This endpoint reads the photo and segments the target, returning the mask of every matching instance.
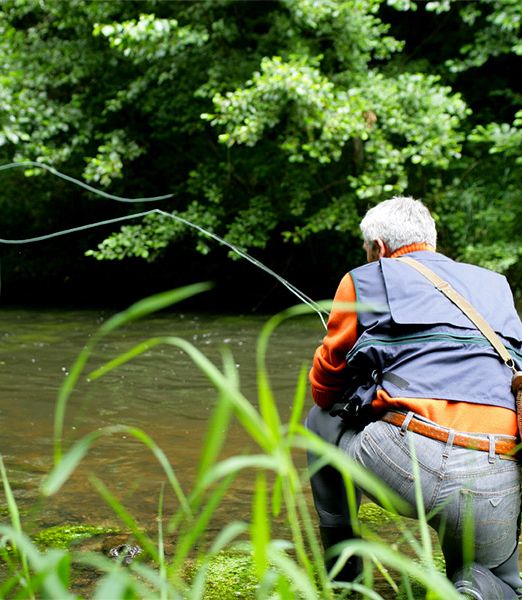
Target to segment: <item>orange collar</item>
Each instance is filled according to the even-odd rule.
[[[394,251],[390,256],[390,258],[395,258],[411,252],[420,251],[435,251],[434,247],[426,243],[414,243],[409,245],[404,246]]]

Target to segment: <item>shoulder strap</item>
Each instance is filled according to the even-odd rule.
[[[516,371],[514,360],[496,333],[489,324],[472,305],[447,282],[441,278],[425,265],[410,257],[403,256],[396,259],[411,266],[425,277],[466,315],[491,344],[500,356],[506,365],[514,372]]]

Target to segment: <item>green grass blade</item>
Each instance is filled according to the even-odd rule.
[[[113,359],[88,374],[88,379],[94,381],[116,368],[117,368],[151,349],[160,344],[164,343],[164,339],[160,337],[154,337],[156,338],[151,338],[135,346],[127,352],[122,353]]]
[[[271,388],[266,367],[266,355],[270,336],[275,329],[285,318],[285,313],[281,313],[269,319],[262,329],[257,342],[256,351],[257,379],[258,393],[260,412],[269,430],[273,443],[276,443],[281,434],[281,423],[280,418]]]
[[[64,574],[63,561],[69,559],[62,550],[51,550],[45,554],[41,554],[36,547],[24,533],[11,526],[0,525],[0,539],[8,540],[26,556],[32,572],[29,571],[29,565],[19,581],[23,586],[23,593],[14,597],[29,598],[35,598],[35,591],[43,591],[37,598],[59,598],[65,600],[72,600],[76,597],[68,592],[66,583],[61,579]]]
[[[426,518],[420,474],[418,462],[417,460],[413,436],[410,435],[409,446],[411,456],[412,468],[412,472],[414,479],[416,506],[423,550],[424,560],[433,566],[433,552],[430,533]]]
[[[263,421],[267,427],[270,436],[271,444],[275,445],[281,434],[281,422],[269,381],[268,375],[265,369],[258,368],[257,375],[258,398],[260,411]]]
[[[276,478],[272,487],[272,515],[277,516],[281,513],[283,498],[283,486],[282,475],[278,474]]]
[[[20,517],[17,504],[8,479],[2,455],[0,453],[0,471],[9,514],[11,523],[13,527],[18,533],[22,533],[22,529]]]
[[[240,384],[239,371],[236,365],[233,355],[228,347],[224,347],[221,352],[223,364],[223,372],[227,380],[230,384],[236,391],[240,391]]]
[[[95,342],[93,338],[79,354],[63,384],[60,389],[55,407],[54,422],[54,460],[55,464],[59,462],[62,456],[63,434],[66,408],[69,397],[73,390],[88,360]]]
[[[223,529],[219,531],[209,550],[209,554],[212,555],[216,554],[224,549],[231,544],[232,541],[248,531],[248,526],[246,523],[238,521],[233,521],[227,524]]]
[[[272,544],[270,551],[271,562],[279,571],[285,575],[288,580],[292,582],[292,587],[297,593],[297,597],[309,600],[315,600],[319,597],[318,592],[313,582],[308,573],[299,567],[296,562]]]
[[[221,392],[217,404],[213,411],[210,421],[207,427],[207,432],[198,468],[197,481],[201,480],[204,475],[215,463],[225,441],[232,414],[232,406],[227,394]],[[223,365],[225,375],[234,389],[239,393],[239,382],[235,365],[231,352],[223,351]]]
[[[365,599],[372,600],[383,600],[383,596],[382,596],[377,592],[361,584],[357,583],[349,583],[349,589],[355,592],[360,594],[360,597]]]
[[[262,579],[268,567],[268,547],[270,539],[270,520],[267,508],[267,491],[266,476],[264,472],[260,472],[257,476],[253,504],[253,521],[251,527],[251,536],[253,551],[253,555],[255,570],[258,577]]]
[[[238,391],[232,386],[231,388],[229,381],[209,359],[191,344],[182,338],[170,337],[167,342],[184,350],[194,363],[206,376],[214,386],[220,393],[225,394],[234,407],[238,418],[249,435],[263,448],[270,448],[270,438],[268,428],[258,413],[249,401]]]
[[[54,467],[51,471],[43,480],[40,487],[41,492],[45,496],[50,496],[56,493],[65,483],[86,455],[92,443],[102,435],[102,431],[96,431],[89,434],[75,443]]]
[[[18,535],[22,536],[22,529],[20,516],[17,504],[9,482],[2,455],[0,453],[0,470],[5,496],[7,503],[8,511],[11,523],[14,530]],[[14,546],[19,555],[21,563],[23,576],[29,587],[30,585],[30,575],[27,556],[22,547]],[[30,597],[32,597],[32,593],[30,587],[29,588]]]
[[[127,427],[126,430],[133,436],[144,444],[152,453],[163,469],[167,477],[168,481],[178,500],[183,510],[186,514],[190,514],[190,505],[178,479],[167,457],[161,448],[156,444],[152,438],[141,429],[134,427]]]
[[[233,406],[242,425],[255,441],[263,448],[270,446],[269,430],[257,411],[252,405],[236,388],[236,379],[231,380],[225,375],[200,351],[189,342],[179,337],[170,336],[161,338],[155,338],[155,342],[174,346],[182,349],[222,395],[227,397]],[[140,353],[132,349],[124,355],[129,359]],[[93,373],[102,372],[108,372],[108,367],[104,366]],[[123,358],[117,364],[123,364]],[[144,348],[140,343],[139,348]]]
[[[222,396],[219,400],[214,410],[208,427],[204,445],[199,464],[197,478],[198,481],[202,480],[215,463],[224,443],[232,414],[232,406],[226,397]]]
[[[169,572],[179,573],[182,569],[184,563],[189,553],[199,539],[206,530],[211,519],[215,511],[220,504],[223,497],[229,488],[234,479],[233,473],[223,480],[212,492],[206,502],[202,507],[196,519],[187,523],[188,529],[178,540],[174,557],[171,563]],[[196,501],[199,504],[201,498],[197,497]]]
[[[463,562],[465,564],[471,564],[475,558],[475,524],[474,513],[472,504],[473,502],[473,495],[468,493],[463,493],[461,497],[464,496],[464,517],[462,526],[463,530],[462,540],[463,546],[462,550]],[[467,492],[467,490],[462,490],[462,492]]]
[[[299,514],[296,501],[302,492],[299,488],[299,480],[294,466],[287,466],[286,470],[287,476],[282,478],[283,486],[283,493],[287,515],[287,519],[290,526],[295,552],[300,564],[305,568],[308,573],[310,578],[313,579],[313,569],[310,561],[308,548],[304,545],[303,531],[302,524],[299,518]]]
[[[79,565],[85,566],[96,570],[101,573],[106,573],[110,578],[112,573],[116,572],[121,574],[126,580],[127,586],[132,589],[132,594],[137,594],[140,599],[152,599],[158,597],[150,589],[165,590],[169,600],[183,600],[181,595],[177,594],[173,586],[167,581],[161,578],[158,571],[153,565],[149,566],[143,563],[138,562],[134,562],[129,569],[123,567],[113,560],[106,557],[102,554],[98,552],[83,552],[73,553],[74,562]],[[97,588],[97,595],[92,597],[102,600],[99,594],[100,585],[105,582],[105,578],[102,578]],[[109,600],[104,597],[103,600]]]
[[[294,399],[292,407],[292,411],[288,425],[289,438],[291,438],[295,431],[297,425],[301,423],[303,419],[303,415],[305,404],[307,398],[308,382],[307,376],[308,374],[308,367],[304,364],[300,371],[296,389],[294,395]]]
[[[316,534],[316,530],[315,523],[311,516],[308,503],[304,493],[300,493],[296,495],[296,504],[299,515],[301,526],[306,540],[307,546],[310,550],[311,555],[310,559],[314,566],[316,574],[319,584],[324,591],[323,595],[325,600],[331,596],[331,593],[326,593],[329,589],[328,575],[324,564],[323,551],[322,545]]]
[[[388,567],[405,574],[418,581],[428,589],[433,598],[437,598],[440,600],[461,600],[461,597],[452,584],[445,576],[434,568],[428,567],[424,564],[420,564],[408,556],[402,554],[385,543],[373,542],[358,539],[352,540],[346,544],[346,550],[352,553],[365,557],[370,560],[374,555],[377,559]]]
[[[202,353],[189,342],[181,338],[171,336],[162,338],[155,338],[139,345],[93,372],[89,377],[96,378],[106,373],[112,368],[118,366],[140,354],[145,350],[160,343],[171,345],[181,348],[193,361],[196,366],[201,370],[219,392],[229,400],[233,406],[242,425],[255,441],[263,448],[269,448],[271,444],[269,430],[266,424],[252,405],[236,388],[236,379],[231,381]]]
[[[92,600],[141,600],[136,590],[134,583],[127,573],[121,570],[115,570],[106,575],[99,583],[96,588],[95,594]],[[152,600],[155,596],[147,596]]]
[[[232,474],[236,474],[245,469],[249,469],[272,470],[276,472],[280,468],[280,464],[275,457],[264,454],[256,454],[258,455],[235,456],[219,462],[203,476],[199,484],[198,491],[208,487],[217,481]]]
[[[163,529],[163,517],[164,495],[164,485],[162,482],[158,503],[158,516],[157,520],[158,526],[158,564],[160,579],[165,582],[167,578],[167,570],[165,560],[164,534]],[[162,585],[160,596],[160,600],[168,600],[168,596],[166,595],[166,591]]]

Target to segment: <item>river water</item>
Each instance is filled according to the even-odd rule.
[[[131,436],[120,434],[104,437],[94,445],[81,466],[60,492],[51,498],[42,499],[38,490],[42,478],[52,466],[54,409],[59,390],[80,350],[103,322],[114,313],[107,311],[61,311],[6,308],[0,310],[0,422],[1,450],[11,485],[23,516],[24,525],[31,530],[68,523],[84,523],[107,526],[116,524],[116,518],[91,485],[88,477],[93,474],[100,478],[146,529],[153,525],[157,514],[159,493],[165,477],[152,453]],[[82,377],[70,399],[65,418],[65,446],[84,435],[101,427],[121,424],[138,427],[151,436],[167,455],[186,493],[190,492],[210,414],[217,401],[216,391],[186,354],[174,346],[157,346],[93,383]],[[257,402],[255,356],[256,339],[268,318],[256,315],[236,316],[186,313],[179,311],[158,314],[130,324],[112,333],[97,346],[87,368],[87,372],[151,337],[168,335],[179,336],[191,342],[217,365],[221,366],[221,348],[226,347],[232,352],[240,378],[242,392],[253,404]],[[283,419],[289,414],[300,369],[311,362],[312,353],[324,334],[324,328],[316,315],[286,321],[272,336],[267,361],[273,388]],[[227,520],[247,517],[251,506],[251,484],[243,482],[228,493],[212,527],[218,530]],[[228,432],[225,452],[242,454],[254,445],[237,423]]]

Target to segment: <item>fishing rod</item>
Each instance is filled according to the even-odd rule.
[[[0,238],[0,243],[13,245],[33,243],[105,225],[138,218],[153,214],[161,215],[172,219],[198,231],[208,237],[227,247],[241,257],[276,279],[302,302],[314,310],[318,315],[325,329],[328,329],[323,315],[328,313],[325,309],[284,278],[261,262],[236,246],[218,235],[174,213],[170,213],[160,209],[154,208],[146,211],[100,221],[62,230],[48,234],[22,239],[6,239]],[[128,198],[107,193],[70,176],[64,174],[52,167],[43,163],[28,161],[9,164],[0,165],[0,171],[16,168],[26,168],[31,167],[44,169],[54,175],[107,199],[127,203],[155,202],[173,197],[176,194],[168,194],[152,197]]]

